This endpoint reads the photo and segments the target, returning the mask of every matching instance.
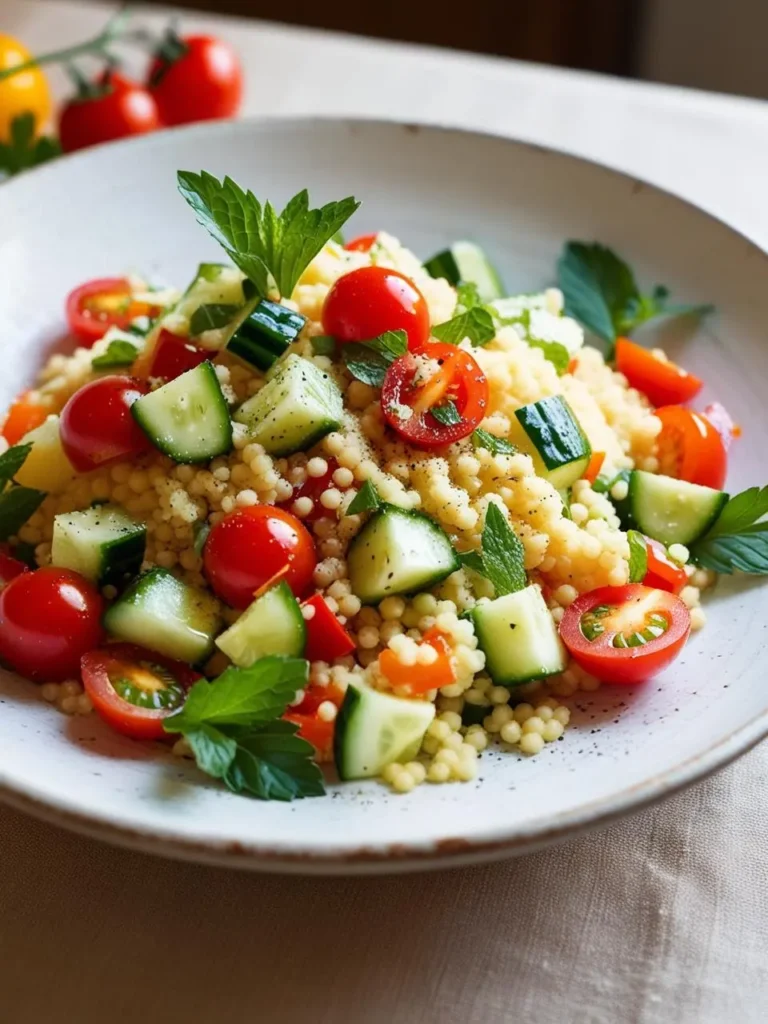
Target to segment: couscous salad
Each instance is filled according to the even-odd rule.
[[[279,213],[227,179],[180,171],[178,188],[199,221],[224,248],[229,262],[201,264],[184,293],[129,277],[91,281],[69,295],[66,318],[81,347],[50,358],[34,388],[19,397],[5,416],[0,452],[0,657],[67,714],[98,713],[111,727],[139,741],[164,740],[235,792],[281,801],[325,792],[320,763],[332,761],[341,780],[379,777],[399,793],[421,784],[471,780],[489,742],[533,756],[564,736],[576,691],[641,682],[669,665],[705,619],[699,597],[720,572],[768,573],[768,488],[726,494],[727,451],[739,431],[721,405],[693,411],[702,381],[628,335],[646,319],[707,311],[670,305],[664,288],[644,295],[624,261],[601,245],[568,241],[558,267],[558,288],[510,297],[482,248],[461,240],[424,262],[384,231],[343,242],[340,230],[360,205],[350,198],[313,210],[302,192]]]

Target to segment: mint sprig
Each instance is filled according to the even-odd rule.
[[[447,321],[432,328],[432,335],[445,343],[457,345],[467,337],[473,346],[481,346],[486,344],[496,336],[496,329],[493,316],[490,310],[484,306],[475,305]]]
[[[459,554],[462,564],[488,579],[492,584],[498,597],[524,589],[527,585],[527,577],[524,564],[525,554],[522,543],[510,525],[506,517],[494,502],[488,504],[482,536],[481,534],[481,550]]]
[[[713,526],[704,537],[690,546],[691,557],[698,565],[722,574],[731,574],[736,571],[754,575],[768,575],[768,520],[763,519],[768,513],[768,486],[750,488],[729,499]]]

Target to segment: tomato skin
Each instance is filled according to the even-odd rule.
[[[354,651],[356,647],[355,642],[328,607],[322,595],[316,594],[302,603],[302,608],[312,607],[315,611],[311,618],[305,620],[307,638],[304,656],[309,661],[324,661],[329,663]]]
[[[387,648],[381,652],[379,660],[381,670],[393,687],[409,691],[413,695],[422,695],[428,692],[455,683],[456,675],[450,647],[443,634],[438,628],[432,627],[423,634],[422,642],[436,649],[438,656],[437,660],[427,665],[407,666],[403,665],[392,650]]]
[[[430,342],[417,354],[410,352],[394,361],[387,370],[381,393],[381,403],[384,416],[390,426],[408,442],[422,448],[442,447],[469,435],[485,417],[489,398],[488,382],[479,365],[469,353],[455,346],[439,342]],[[414,388],[413,381],[418,365],[417,356],[431,357],[441,363],[438,373],[424,384]],[[461,416],[461,422],[447,425],[436,420],[429,410],[449,398],[453,400]],[[411,407],[415,412],[405,420],[397,413],[401,406]]]
[[[25,677],[42,682],[63,680],[78,676],[81,656],[103,640],[103,630],[101,624],[104,602],[96,587],[77,573],[53,567],[45,567],[17,576],[0,591],[0,656]]]
[[[668,556],[664,545],[652,538],[646,537],[647,571],[643,581],[644,586],[654,589],[665,590],[678,595],[688,581],[688,577],[684,569],[672,561]]]
[[[115,375],[97,379],[86,384],[71,396],[61,412],[60,431],[62,446],[73,467],[80,472],[87,472],[105,464],[132,455],[137,455],[149,450],[151,444],[132,416],[130,406],[149,391],[145,383],[133,377]]]
[[[169,381],[194,368],[212,356],[211,352],[197,347],[187,339],[178,336],[165,329],[161,329],[154,348],[151,365],[148,376],[162,378]]]
[[[35,66],[26,71],[12,76],[0,83],[0,141],[9,141],[12,121],[18,116],[31,112],[35,118],[35,128],[37,136],[43,132],[51,112],[51,96],[47,80],[40,66]],[[20,42],[8,35],[0,34],[0,71],[12,68],[29,60],[32,55]]]
[[[24,392],[18,397],[9,410],[2,428],[2,434],[10,446],[17,444],[29,432],[42,424],[46,419],[50,412],[48,408],[36,402],[30,392]]]
[[[345,244],[344,247],[347,251],[353,251],[366,253],[370,251],[378,236],[377,232],[356,237]]]
[[[325,301],[322,317],[324,330],[341,342],[358,342],[371,339],[387,331],[403,330],[407,333],[409,349],[414,350],[422,347],[428,341],[430,330],[429,312],[425,299],[410,279],[397,271],[377,266],[361,267],[338,278],[329,291]]]
[[[149,84],[164,125],[176,125],[199,121],[232,117],[239,111],[243,89],[243,76],[240,61],[234,49],[225,41],[206,35],[195,35],[181,38],[184,49],[181,55],[169,61],[161,57],[155,59],[149,71]]]
[[[29,567],[23,562],[15,558],[10,552],[8,545],[4,544],[0,544],[0,591],[14,579],[21,574],[29,571]]]
[[[561,637],[572,657],[580,667],[604,682],[628,685],[639,683],[661,672],[676,658],[684,646],[690,633],[690,615],[685,605],[674,594],[637,584],[630,584],[619,587],[603,587],[582,595],[566,609],[559,628]],[[669,624],[665,633],[641,646],[618,648],[612,646],[612,634],[608,632],[594,640],[587,640],[581,629],[582,616],[601,605],[620,607],[647,600],[652,601],[652,610],[663,614]]]
[[[67,297],[65,304],[66,315],[71,332],[89,347],[102,337],[110,327],[114,326],[124,330],[128,328],[132,320],[141,315],[154,316],[159,312],[159,308],[132,300],[130,283],[124,278],[107,278],[88,281],[72,290]],[[109,308],[114,305],[120,308]]]
[[[131,738],[142,740],[162,739],[168,737],[163,728],[163,722],[174,709],[163,710],[137,707],[122,698],[114,689],[109,678],[109,671],[123,665],[132,667],[142,662],[163,666],[187,691],[202,677],[187,665],[167,658],[136,645],[124,643],[115,643],[89,651],[82,656],[80,665],[83,685],[99,716],[116,731]]]
[[[212,528],[203,551],[204,571],[214,592],[230,606],[243,609],[250,605],[256,591],[275,576],[282,574],[296,596],[301,596],[310,586],[317,561],[312,537],[297,517],[282,509],[268,505],[257,505],[235,510]]]
[[[643,393],[654,406],[661,406],[685,403],[697,395],[704,384],[701,380],[670,361],[666,362],[654,356],[652,352],[626,338],[618,338],[616,345],[616,367],[627,379],[631,387]]]
[[[673,405],[657,409],[655,415],[662,421],[662,430],[659,439],[661,445],[667,443],[678,446],[680,454],[677,470],[673,475],[677,478],[693,483],[722,490],[727,474],[727,453],[719,432],[706,417],[681,406]]]
[[[155,101],[151,93],[140,85],[112,71],[102,78],[103,91],[94,96],[75,97],[65,104],[59,116],[59,134],[63,151],[69,153],[97,144],[153,131],[162,127]]]

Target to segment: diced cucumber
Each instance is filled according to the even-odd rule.
[[[583,475],[588,465],[592,450],[588,440],[566,400],[560,395],[549,397],[516,410],[510,440],[532,457],[537,474],[549,480],[558,491],[566,490]]]
[[[476,605],[472,612],[472,618],[479,645],[486,657],[486,670],[497,685],[512,686],[565,671],[567,658],[554,621],[537,584],[532,584],[522,590]]]
[[[54,520],[51,557],[52,565],[70,569],[101,585],[118,585],[137,574],[144,558],[146,543],[146,527],[136,522],[121,509],[114,506],[102,504],[86,510],[60,514]]]
[[[263,371],[267,371],[298,337],[306,322],[306,317],[282,305],[266,300],[261,300],[250,314],[241,323],[230,339],[227,346],[228,351],[249,364]]]
[[[154,568],[139,577],[112,606],[104,616],[104,626],[109,633],[122,640],[138,644],[171,658],[192,664],[196,664],[206,659],[213,650],[214,639],[222,624],[217,603],[207,593],[182,582],[165,569]]]
[[[432,277],[447,279],[454,287],[460,283],[471,283],[476,285],[481,302],[489,302],[502,297],[505,292],[497,271],[481,248],[473,242],[461,241],[455,243],[448,249],[437,254],[424,263],[424,267]]]
[[[75,472],[64,451],[60,437],[60,421],[58,415],[50,415],[42,424],[29,432],[23,437],[20,443],[31,443],[33,447],[23,465],[16,473],[15,480],[22,486],[43,490],[51,494],[61,494],[75,477]]]
[[[433,586],[460,568],[461,563],[448,538],[439,526],[423,514],[389,505],[385,505],[372,515],[368,522],[352,541],[348,553],[348,573],[353,592],[364,604],[377,603],[389,595],[413,593]]]
[[[436,714],[433,702],[400,698],[365,687],[349,684],[336,720],[334,736],[334,758],[339,777],[344,780],[372,777],[378,775],[386,765],[394,762],[407,763],[418,754],[424,734]]]
[[[717,519],[729,498],[725,492],[662,475],[636,470],[631,473],[629,483],[628,506],[631,519],[641,532],[667,545],[675,543],[689,545],[707,532]]]
[[[291,353],[280,363],[271,379],[251,398],[246,401],[235,413],[235,419],[247,426],[250,440],[261,444],[270,455],[285,456],[301,450],[306,450],[327,434],[340,426],[343,410],[342,395],[334,381],[310,361]]]
[[[206,361],[139,399],[130,407],[134,418],[155,447],[178,463],[204,462],[230,451],[232,446],[232,424],[227,403],[212,364]]]
[[[262,657],[275,654],[302,657],[306,641],[306,625],[299,605],[287,583],[283,580],[255,599],[235,623],[217,638],[216,645],[236,665],[243,668],[249,667]]]

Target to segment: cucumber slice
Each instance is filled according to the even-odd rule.
[[[395,762],[405,763],[416,758],[425,733],[435,715],[435,706],[431,702],[399,698],[366,687],[349,684],[336,720],[334,739],[334,760],[341,780],[365,778],[378,775],[387,764]]]
[[[478,605],[472,610],[472,619],[480,647],[486,655],[486,670],[497,685],[513,686],[565,671],[567,658],[555,624],[538,585],[532,584],[524,589]]]
[[[483,251],[478,245],[468,241],[460,241],[455,243],[448,249],[437,254],[423,264],[431,277],[447,279],[454,287],[461,283],[471,283],[476,285],[481,302],[489,302],[503,297],[504,289],[497,271]]]
[[[351,543],[348,553],[348,573],[353,592],[364,604],[378,603],[388,595],[407,594],[431,587],[459,569],[461,564],[448,538],[441,528],[425,515],[386,504],[373,515]]]
[[[206,361],[138,400],[130,407],[134,418],[155,447],[178,463],[205,462],[232,449],[232,424],[227,403],[212,364]]]
[[[340,426],[343,410],[342,395],[334,381],[309,360],[292,354],[283,360],[274,374],[259,392],[243,404],[235,414],[235,420],[247,425],[250,440],[263,445],[268,454],[278,456],[285,456],[310,447],[327,434]]]
[[[281,655],[302,657],[306,641],[306,626],[300,607],[287,583],[283,580],[256,598],[235,623],[216,639],[216,645],[237,666],[247,668],[266,655]]]
[[[163,568],[154,568],[138,578],[107,612],[104,618],[105,630],[122,640],[144,646],[168,657],[192,664],[204,661],[213,650],[214,638],[222,625],[217,603],[206,593],[184,583]]]
[[[70,569],[101,585],[121,583],[137,574],[144,558],[146,543],[146,527],[136,522],[120,508],[104,504],[82,511],[60,514],[54,520],[51,557],[52,565]]]
[[[249,364],[263,371],[267,371],[298,337],[306,322],[306,317],[282,305],[263,299],[240,325],[229,340],[227,350]]]
[[[64,452],[60,437],[60,421],[58,415],[50,415],[41,425],[28,432],[19,443],[31,443],[33,447],[25,462],[15,475],[16,482],[23,486],[46,491],[50,494],[61,494],[75,478],[75,471]]]
[[[707,532],[717,519],[728,500],[728,495],[722,491],[661,475],[636,470],[631,473],[629,482],[628,507],[632,520],[643,533],[667,545],[675,543],[689,545]]]
[[[537,474],[549,480],[558,491],[566,490],[582,476],[586,470],[592,452],[591,445],[566,400],[560,396],[551,396],[516,410],[510,440],[532,457]]]

